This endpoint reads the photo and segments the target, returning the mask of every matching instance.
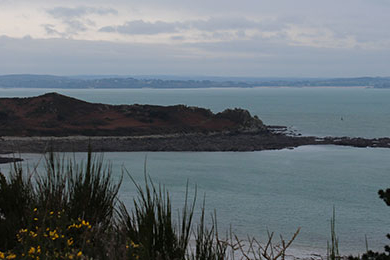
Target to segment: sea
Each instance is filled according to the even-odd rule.
[[[112,152],[103,154],[105,161],[111,165],[116,181],[123,175],[120,198],[131,208],[136,191],[135,186],[127,174],[131,175],[137,183],[143,184],[145,173],[149,175],[155,184],[169,191],[174,211],[179,213],[184,205],[187,186],[189,201],[193,200],[196,193],[195,220],[199,218],[201,209],[204,201],[209,224],[215,213],[220,236],[232,232],[243,239],[253,235],[260,241],[266,241],[269,233],[274,233],[275,243],[282,236],[287,241],[299,227],[301,231],[287,253],[301,257],[309,257],[313,254],[326,255],[327,242],[331,240],[331,220],[334,210],[336,223],[335,228],[339,243],[339,250],[342,255],[361,254],[368,249],[383,251],[383,246],[389,242],[385,235],[390,232],[390,208],[378,197],[377,190],[390,188],[390,148],[359,148],[328,145],[312,145],[290,149],[250,152]],[[262,87],[257,88],[193,89],[0,89],[0,97],[29,97],[51,92],[56,92],[91,102],[114,104],[141,104],[172,105],[181,104],[208,108],[214,112],[220,112],[228,108],[243,108],[258,116],[265,124],[287,126],[290,130],[303,135],[377,138],[390,136],[390,90],[385,89],[332,87],[303,88],[283,87]],[[43,154],[20,154],[30,168],[37,164],[42,168]],[[63,154],[84,161],[85,153]],[[10,165],[0,165],[2,173],[9,171]]]

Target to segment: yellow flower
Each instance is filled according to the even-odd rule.
[[[34,247],[30,247],[30,250],[27,252],[30,254],[35,254],[36,250]]]
[[[82,251],[79,251],[77,254],[78,258],[80,256],[82,256]]]
[[[41,247],[39,245],[37,248],[37,253],[40,254],[41,252]]]
[[[12,253],[10,254],[5,258],[8,259],[15,259],[16,257],[16,255]]]
[[[74,243],[73,238],[71,238],[67,240],[68,247],[69,246],[70,246]]]
[[[33,208],[35,209],[32,211],[37,212],[37,208]]]
[[[37,233],[36,233],[32,231],[31,230],[29,235],[34,238],[37,237]]]
[[[52,211],[51,210],[50,215],[53,215],[55,213]]]
[[[5,258],[5,254],[4,253],[0,251],[0,259],[4,259]]]
[[[139,246],[139,244],[136,244],[132,241],[130,242],[132,247],[134,248],[138,248]]]
[[[60,237],[59,236],[57,233],[57,230],[52,230],[54,231],[49,231],[49,236],[50,236],[52,240],[55,240]]]

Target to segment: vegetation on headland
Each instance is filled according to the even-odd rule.
[[[234,133],[245,133],[249,132],[258,133],[268,132],[267,128],[257,116],[252,116],[247,110],[239,109],[227,109],[219,113],[214,113],[208,109],[197,107],[191,107],[183,105],[165,106],[132,104],[134,105],[113,105],[97,103],[92,103],[56,93],[47,93],[39,96],[24,98],[0,98],[0,136],[37,136],[41,137],[48,136],[64,137],[69,136],[142,136],[157,135],[162,136],[180,134],[189,134],[200,133],[204,134],[233,132]]]
[[[102,157],[95,156],[89,151],[86,163],[77,163],[73,160],[61,158],[51,152],[46,160],[46,167],[44,172],[33,171],[29,172],[16,162],[8,176],[0,173],[0,259],[150,259],[173,260],[178,259],[197,260],[248,259],[281,260],[285,259],[287,250],[298,234],[299,230],[287,241],[282,238],[279,243],[274,243],[273,233],[268,234],[269,240],[263,245],[254,238],[243,241],[229,231],[224,237],[218,232],[216,217],[213,217],[211,225],[206,225],[204,209],[198,222],[193,219],[196,194],[194,201],[189,201],[186,193],[185,203],[178,219],[173,217],[169,194],[160,186],[156,186],[145,174],[145,185],[138,184],[133,180],[139,196],[135,200],[131,211],[117,198],[121,182],[115,183],[112,178],[110,166],[103,163]],[[332,238],[328,258],[332,260],[339,259],[333,217],[332,224]],[[389,246],[384,253],[367,252],[361,259],[389,259]],[[380,195],[389,206],[390,190],[380,191]],[[354,260],[359,258],[349,257]]]

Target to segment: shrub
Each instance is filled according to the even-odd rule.
[[[238,250],[243,254],[243,259],[261,259],[274,260],[280,258],[284,259],[285,252],[295,238],[299,231],[286,243],[281,237],[281,245],[272,245],[272,233],[264,248],[254,238],[249,241],[248,251],[244,252],[244,242],[231,234],[230,238],[222,239],[218,236],[216,217],[214,217],[211,227],[206,227],[204,204],[199,224],[194,227],[193,222],[196,193],[192,202],[188,202],[188,184],[183,208],[178,218],[173,218],[169,194],[161,185],[157,187],[145,173],[145,185],[141,186],[130,177],[138,192],[138,197],[134,199],[134,209],[129,212],[123,203],[117,199],[121,181],[114,184],[110,165],[103,165],[103,156],[94,156],[89,152],[85,163],[78,164],[73,160],[61,159],[58,154],[50,153],[46,159],[46,167],[44,172],[25,172],[19,163],[15,165],[7,177],[0,173],[0,259],[132,259],[155,260],[218,260],[227,259],[229,255],[234,258],[234,252]],[[191,236],[196,241],[193,249],[190,245]]]
[[[137,188],[138,194],[138,199],[134,199],[134,211],[130,214],[122,203],[120,210],[120,228],[124,233],[127,239],[128,255],[129,259],[137,259],[138,256],[141,259],[156,259],[167,260],[184,259],[186,254],[190,237],[195,201],[190,205],[187,204],[188,193],[186,193],[185,202],[181,219],[181,225],[175,227],[172,216],[171,205],[168,192],[161,188],[161,186],[157,189],[151,180],[145,176],[145,185],[144,189],[134,181],[130,175],[129,176],[133,181]]]
[[[14,247],[17,242],[15,235],[21,228],[26,226],[29,220],[29,216],[35,204],[35,199],[33,186],[29,177],[24,175],[23,171],[19,164],[14,164],[12,171],[7,179],[1,172],[0,175],[0,252]]]

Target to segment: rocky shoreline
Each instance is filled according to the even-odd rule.
[[[373,147],[390,148],[390,138],[367,139],[363,138],[335,137],[329,137],[321,138],[310,136],[293,136],[285,134],[265,133],[252,133],[237,133],[199,134],[201,133],[187,134],[157,135],[141,136],[96,136],[92,137],[84,136],[58,137],[4,137],[0,138],[0,154],[35,153],[44,153],[49,151],[62,152],[87,152],[90,146],[94,152],[120,152],[143,151],[250,151],[273,150],[278,149],[293,148],[304,145],[337,145],[357,147]],[[1,158],[0,163],[6,163],[19,159],[17,158]]]

